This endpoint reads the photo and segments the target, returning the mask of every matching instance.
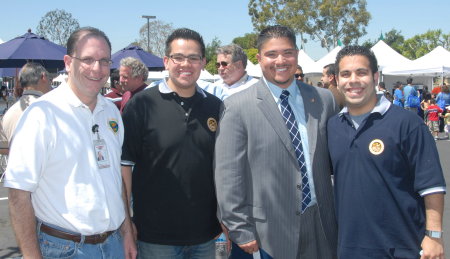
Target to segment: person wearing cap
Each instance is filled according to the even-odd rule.
[[[346,107],[338,114],[329,119],[327,127],[328,144],[334,175],[334,186],[338,227],[338,258],[444,258],[443,235],[443,210],[446,185],[436,146],[430,133],[420,117],[400,107],[393,105],[381,94],[376,94],[375,85],[379,77],[377,61],[374,53],[368,48],[350,45],[339,51],[336,58],[338,88],[345,95]]]
[[[64,57],[65,68],[68,73],[68,80],[55,89],[33,102],[25,111],[18,122],[11,146],[4,184],[9,190],[9,205],[12,225],[20,248],[24,258],[128,258],[135,258],[137,253],[132,230],[120,167],[120,158],[124,132],[121,116],[114,104],[98,94],[109,78],[111,61],[111,45],[107,36],[100,30],[90,27],[84,27],[72,32],[67,43],[67,53]],[[97,160],[99,150],[104,160]]]

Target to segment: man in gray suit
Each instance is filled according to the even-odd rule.
[[[259,253],[261,257],[282,259],[303,258],[336,258],[337,234],[331,180],[331,173],[326,136],[326,123],[328,118],[337,113],[338,109],[331,92],[325,89],[316,88],[294,79],[298,61],[298,51],[294,32],[286,27],[277,25],[263,29],[258,38],[258,52],[257,56],[264,76],[251,87],[226,99],[218,131],[215,152],[215,178],[221,221],[229,230],[229,236],[233,243],[232,258],[237,258],[236,254]]]

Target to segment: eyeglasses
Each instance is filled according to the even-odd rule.
[[[92,57],[80,58],[74,56],[70,56],[73,58],[78,60],[82,63],[89,66],[93,66],[95,62],[99,61],[100,66],[107,67],[108,65],[108,67],[112,64],[112,60],[108,59],[104,59],[96,60],[93,58]]]
[[[304,74],[302,73],[298,74],[294,74],[295,79],[298,79],[299,77],[303,78],[304,76]]]
[[[191,64],[199,64],[202,60],[202,56],[198,55],[193,55],[185,56],[181,54],[173,54],[175,55],[170,55],[169,58],[176,64],[181,64],[186,60]]]
[[[222,62],[218,62],[214,65],[216,65],[216,68],[220,68],[222,66],[224,68],[225,68],[231,63],[224,62],[226,61],[220,61]]]

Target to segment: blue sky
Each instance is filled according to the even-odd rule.
[[[94,0],[61,1],[49,0],[44,1],[22,0],[1,0],[2,6],[0,14],[0,39],[7,41],[26,32],[29,27],[35,32],[40,19],[49,11],[56,9],[63,9],[71,13],[79,22],[81,26],[92,26],[103,30],[109,37],[113,46],[113,52],[125,47],[139,37],[139,29],[147,20],[140,17],[144,15],[155,15],[158,19],[168,23],[172,23],[175,28],[186,27],[196,30],[203,36],[206,44],[211,42],[214,37],[218,37],[223,44],[231,43],[232,39],[254,31],[248,13],[248,0],[230,0],[226,1],[200,0],[189,1],[181,0],[165,0],[161,1],[143,0],[114,1]],[[448,16],[450,9],[450,0],[429,0],[425,1],[413,0],[368,0],[368,10],[373,15],[367,28],[368,34],[359,41],[363,42],[367,38],[374,39],[378,38],[381,32],[385,32],[394,28],[401,31],[406,38],[425,32],[429,29],[442,29],[444,33],[450,33],[450,20]],[[312,58],[317,60],[328,52],[317,43],[310,41],[306,46],[306,51]]]

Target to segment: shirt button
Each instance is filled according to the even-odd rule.
[[[186,118],[189,114],[187,113],[185,113]]]
[[[182,100],[181,105],[184,105],[184,102]]]

